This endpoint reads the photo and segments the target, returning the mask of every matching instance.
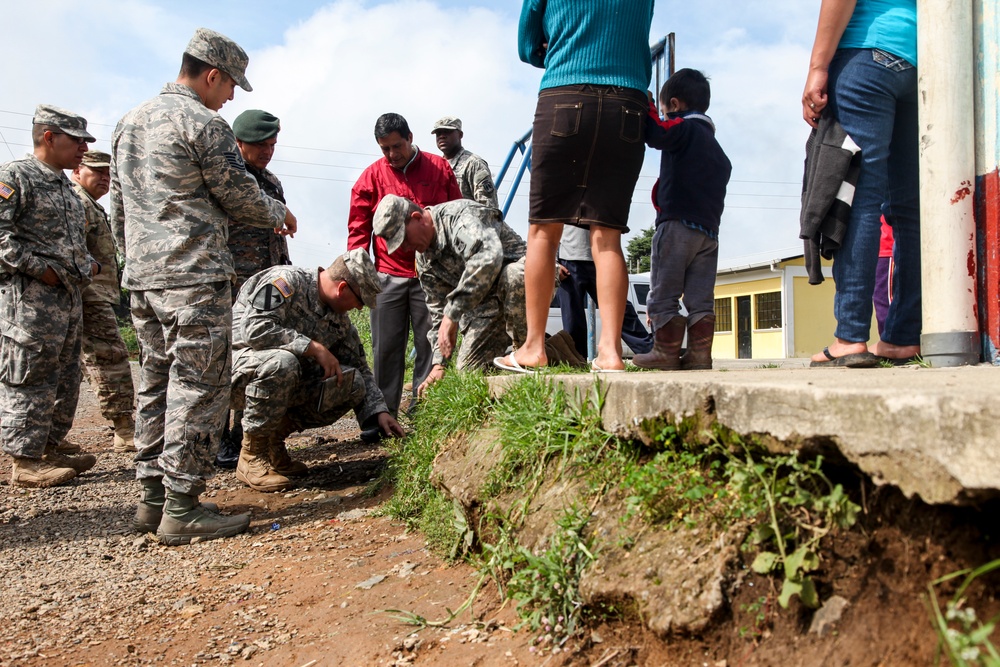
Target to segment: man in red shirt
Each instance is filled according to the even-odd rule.
[[[413,387],[418,386],[429,373],[432,363],[432,351],[428,336],[430,319],[425,300],[415,269],[415,255],[413,249],[401,248],[390,256],[384,239],[375,236],[373,256],[382,289],[377,305],[371,312],[374,376],[392,415],[397,417],[401,399],[408,333],[412,325],[416,355],[413,374]],[[374,211],[383,197],[390,194],[410,199],[425,207],[463,198],[449,162],[438,156],[424,153],[412,144],[413,136],[406,120],[398,114],[388,112],[377,119],[374,134],[384,156],[364,170],[352,190],[349,220],[348,251],[359,247],[368,250],[372,244]],[[377,425],[365,423],[362,427],[362,438],[369,442],[382,438]]]

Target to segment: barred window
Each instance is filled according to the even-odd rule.
[[[733,330],[732,323],[732,302],[730,298],[720,298],[715,300],[714,305],[716,317],[715,324],[715,332],[730,332]]]
[[[757,329],[778,329],[782,328],[781,302],[781,292],[770,292],[755,295],[755,320]]]

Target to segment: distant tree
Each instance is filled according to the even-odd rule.
[[[639,236],[632,238],[628,243],[626,247],[627,251],[628,267],[630,272],[639,273],[650,271],[651,247],[651,243],[655,228],[651,227],[642,231]]]

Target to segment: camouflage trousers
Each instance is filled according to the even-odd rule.
[[[244,411],[242,422],[245,433],[266,439],[275,433],[286,415],[297,430],[321,427],[334,423],[365,400],[366,386],[361,373],[355,371],[353,382],[344,382],[338,387],[332,383],[326,383],[323,405],[319,405],[322,383],[322,369],[310,359],[300,359],[290,352],[276,349],[258,351],[242,348],[234,353],[231,409]],[[341,367],[346,372],[349,367]]]
[[[131,291],[132,316],[140,346],[140,378],[136,414],[137,479],[163,476],[164,485],[178,493],[199,494],[205,490],[205,481],[214,475],[214,462],[229,401],[231,373],[231,332],[232,316],[230,286],[227,281],[166,289]]]
[[[504,265],[498,278],[493,291],[481,304],[471,311],[462,315],[459,325],[462,338],[456,362],[457,369],[473,368],[482,369],[492,368],[492,358],[506,354],[508,346],[513,345],[515,349],[524,343],[526,330],[524,274],[525,258]],[[436,341],[437,330],[430,333]]]
[[[82,349],[84,366],[91,384],[95,389],[102,416],[111,421],[122,415],[132,415],[135,395],[127,349],[119,331],[116,316],[110,303],[98,301],[85,302],[83,307]]]
[[[0,441],[3,451],[15,457],[41,458],[47,443],[57,444],[69,431],[76,411],[81,379],[80,363],[82,314],[81,294],[78,288],[52,287],[22,273],[0,279]]]

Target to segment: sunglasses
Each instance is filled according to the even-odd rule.
[[[63,135],[68,137],[73,140],[78,144],[83,144],[88,142],[88,140],[84,138],[74,136],[64,132],[54,131],[49,130],[51,134]]]

